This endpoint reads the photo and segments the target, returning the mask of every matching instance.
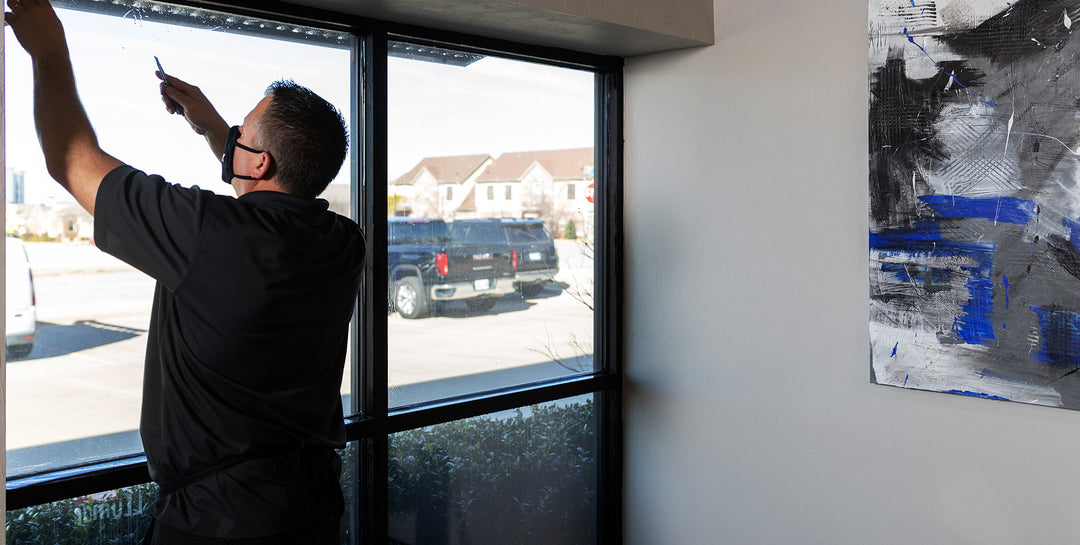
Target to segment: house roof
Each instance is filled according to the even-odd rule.
[[[432,157],[424,158],[408,172],[392,182],[393,185],[412,185],[418,180],[424,169],[428,170],[436,179],[440,183],[462,183],[489,159],[491,155],[483,154],[468,155],[441,157]]]
[[[88,222],[92,222],[94,217],[80,205],[76,203],[58,203],[53,209],[54,215],[58,217],[67,217],[74,216]]]
[[[528,170],[534,163],[538,163],[557,180],[574,179],[580,179],[591,176],[591,171],[587,171],[587,167],[592,167],[594,163],[594,147],[557,150],[551,150],[505,153],[499,156],[492,165],[481,174],[477,181],[482,182],[514,181],[522,179]]]

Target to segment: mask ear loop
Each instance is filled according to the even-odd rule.
[[[253,176],[240,175],[233,172],[232,164],[235,148],[238,147],[246,151],[253,153],[266,153],[266,150],[258,150],[239,143],[237,140],[239,136],[239,125],[230,127],[225,148],[222,157],[222,180],[226,183],[231,185],[232,178],[236,178],[244,180],[255,180]]]

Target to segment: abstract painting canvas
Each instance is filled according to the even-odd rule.
[[[872,381],[881,384],[1080,410],[1080,219],[1080,1],[1052,0],[877,0],[869,5],[869,222],[870,324]]]

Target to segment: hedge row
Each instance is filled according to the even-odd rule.
[[[476,418],[393,435],[389,453],[389,491],[390,529],[394,542],[415,545],[466,545],[495,543],[509,545],[561,545],[596,544],[596,445],[592,403],[549,404],[516,411],[512,416]],[[157,497],[156,485],[145,484],[100,494],[64,500],[7,512],[7,543],[14,545],[132,545],[138,543],[150,522],[143,511]],[[348,481],[350,463],[342,480]],[[349,541],[343,530],[342,543]]]

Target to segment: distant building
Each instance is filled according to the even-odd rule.
[[[561,236],[568,223],[573,220],[578,231],[591,232],[594,206],[588,200],[587,195],[594,178],[594,148],[570,149],[505,153],[494,159],[487,155],[473,155],[425,158],[406,174],[391,182],[388,195],[401,197],[391,200],[395,205],[394,215],[441,218],[447,220],[470,218],[531,218],[544,220],[554,236]]]
[[[88,240],[93,236],[93,217],[76,203],[63,202],[54,204],[9,204],[7,208],[6,223],[6,233],[15,236],[57,240],[61,241]]]
[[[468,203],[478,176],[494,161],[489,154],[424,158],[408,172],[392,182],[388,192],[389,196],[400,196],[395,201],[394,215],[420,217],[435,217],[451,220],[458,216],[458,211],[470,208]]]
[[[6,168],[6,203],[25,204],[25,172],[21,170],[16,170],[12,168]]]

